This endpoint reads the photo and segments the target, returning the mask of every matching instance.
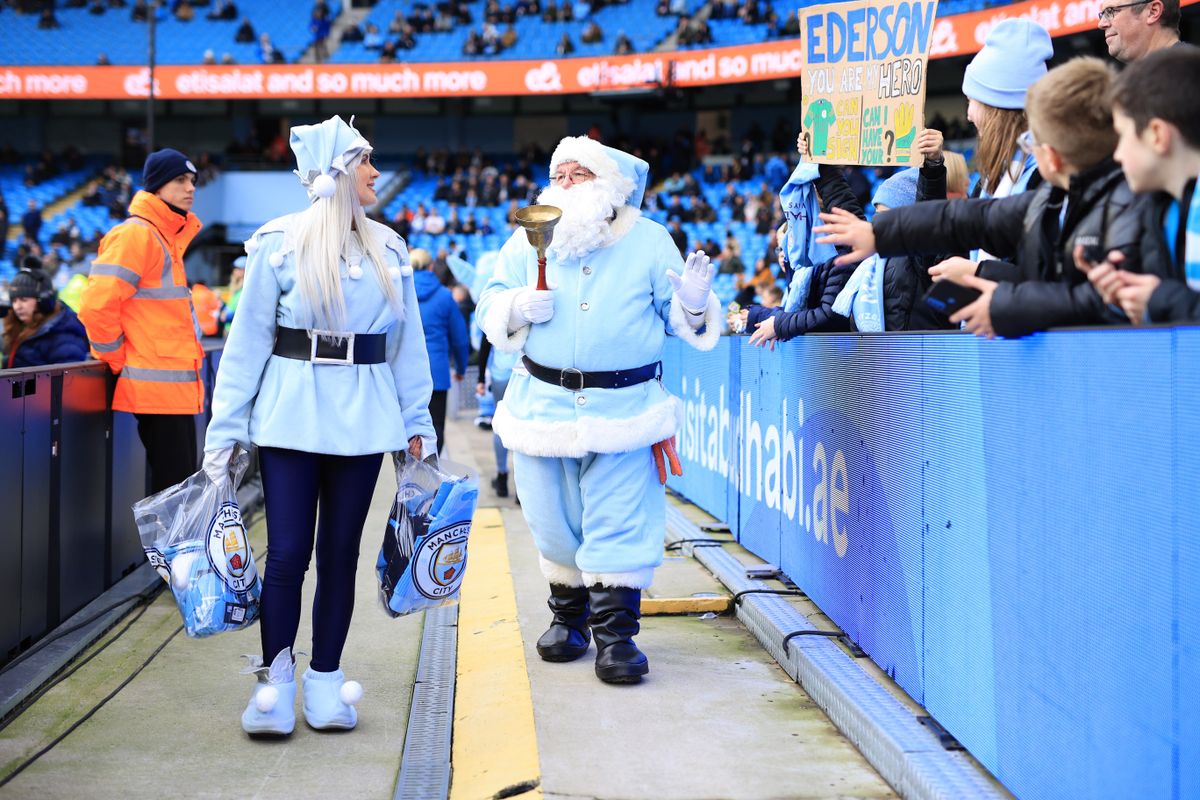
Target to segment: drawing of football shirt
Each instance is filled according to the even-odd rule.
[[[829,129],[836,120],[832,103],[827,99],[823,98],[815,101],[810,105],[803,121],[805,128],[812,133],[811,156],[822,156],[827,153]]]

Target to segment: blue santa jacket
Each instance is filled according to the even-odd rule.
[[[433,385],[412,274],[403,240],[384,225],[370,221],[367,234],[374,236],[389,263],[387,271],[403,302],[403,316],[399,320],[387,301],[368,259],[360,253],[341,263],[342,287],[346,304],[348,333],[387,334],[385,363],[349,366],[322,364],[272,355],[277,325],[304,329],[307,315],[296,281],[292,227],[300,215],[290,215],[269,221],[249,241],[244,291],[220,362],[205,445],[206,452],[240,443],[346,456],[405,450],[411,436],[433,437],[434,433],[428,405]]]
[[[465,320],[449,289],[442,285],[434,272],[427,270],[417,270],[413,276],[433,382],[433,391],[444,391],[450,389],[450,355],[453,354],[457,374],[465,375],[469,354],[469,339]]]
[[[622,206],[610,229],[609,244],[579,258],[548,255],[547,280],[554,289],[554,316],[546,323],[527,325],[509,335],[508,322],[515,296],[525,288],[537,285],[537,258],[522,229],[515,232],[502,249],[493,275],[482,292],[476,313],[481,328],[499,351],[512,352],[522,349],[529,358],[543,366],[591,371],[636,368],[660,360],[666,335],[671,332],[701,350],[714,348],[719,334],[722,307],[711,292],[701,333],[693,332],[665,274],[669,268],[682,275],[684,264],[666,228],[642,217],[636,208]],[[617,389],[591,389],[575,393],[532,377],[518,363],[492,422],[506,447],[528,455],[578,458],[590,453],[620,453],[644,447],[674,435],[677,427],[678,401],[656,380]]]
[[[73,310],[62,303],[58,303],[59,312],[45,320],[34,334],[16,347],[15,354],[7,354],[13,357],[11,368],[30,367],[89,360],[90,356],[86,331]],[[7,357],[2,366],[9,366]]]

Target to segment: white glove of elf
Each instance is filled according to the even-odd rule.
[[[233,446],[219,450],[205,451],[202,469],[213,483],[219,484],[229,480],[232,455],[234,451]]]
[[[554,312],[554,306],[553,293],[548,290],[538,290],[526,287],[515,296],[511,309],[508,327],[510,331],[515,331],[530,323],[542,323],[551,319]]]
[[[714,269],[708,256],[700,250],[687,255],[682,276],[669,269],[666,275],[684,310],[693,316],[702,316],[707,308],[714,274]]]

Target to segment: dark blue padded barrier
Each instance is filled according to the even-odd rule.
[[[0,371],[0,482],[0,628],[0,665],[12,659],[145,561],[130,506],[147,494],[146,460],[133,415],[110,409],[114,378],[104,364],[93,361],[47,367]],[[221,350],[209,348],[202,372],[206,386],[206,399],[210,397]],[[202,437],[209,413],[197,415],[197,437]]]
[[[1054,332],[1016,341],[984,341],[965,335],[806,336],[777,346],[774,353],[726,336],[712,354],[699,353],[673,339],[668,345],[663,382],[686,403],[678,445],[685,472],[669,486],[732,526],[741,542],[782,570],[1001,781],[1021,798],[1185,798],[1200,794],[1200,470],[1200,328]]]

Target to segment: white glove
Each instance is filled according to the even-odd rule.
[[[530,288],[525,288],[515,296],[511,309],[508,327],[510,331],[515,331],[529,323],[542,323],[551,319],[554,312],[554,307],[553,293],[548,290],[538,290]]]
[[[666,275],[684,309],[693,315],[703,314],[707,307],[714,273],[709,257],[701,251],[696,251],[687,256],[682,277],[673,271],[668,269]]]
[[[230,469],[234,448],[230,447],[218,450],[205,451],[202,469],[214,484],[220,484],[230,480]]]

